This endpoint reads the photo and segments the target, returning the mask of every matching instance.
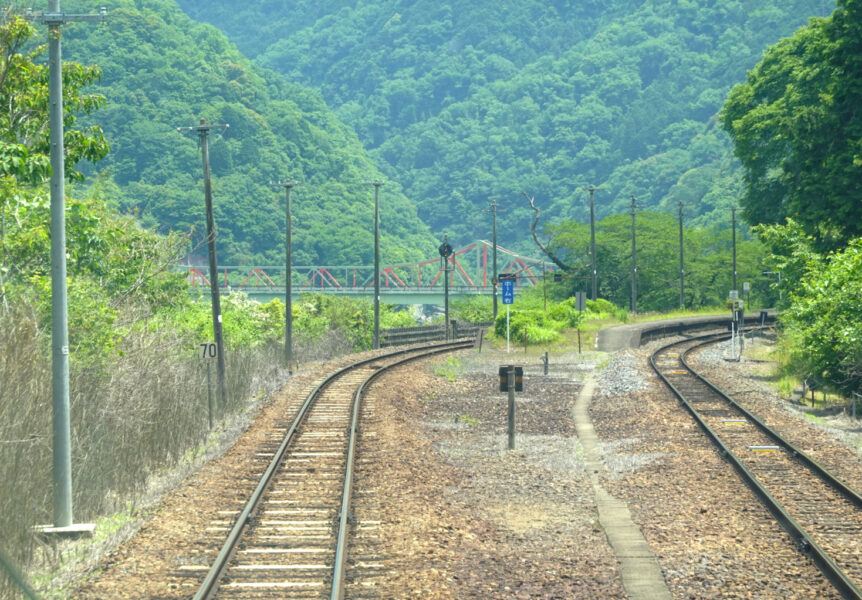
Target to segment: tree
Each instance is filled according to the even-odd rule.
[[[749,74],[746,82],[733,88],[721,113],[722,126],[733,136],[735,153],[745,168],[745,194],[741,201],[746,220],[754,224],[777,224],[791,217],[813,238],[819,249],[837,249],[862,233],[862,116],[858,112],[862,96],[862,0],[841,0],[832,17],[812,20],[810,24],[769,49],[762,60]]]
[[[862,238],[851,241],[842,251],[824,255],[816,255],[806,250],[804,242],[800,243],[797,256],[807,255],[805,275],[791,293],[791,304],[781,317],[786,329],[785,344],[790,349],[792,362],[802,377],[814,379],[818,384],[847,394],[862,391],[862,304],[858,301],[862,294]]]
[[[27,50],[35,28],[9,7],[0,13],[0,104],[5,108],[0,113],[0,299],[6,300],[7,282],[22,274],[37,277],[46,270],[49,240],[47,226],[49,221],[46,199],[40,186],[50,174],[48,67],[37,62],[45,47]],[[98,161],[108,153],[108,145],[99,126],[74,129],[77,113],[90,114],[105,102],[100,95],[83,94],[82,89],[100,77],[98,69],[70,63],[63,65],[65,144],[66,173],[71,180],[80,180],[84,176],[74,168],[80,160]],[[71,237],[73,249],[76,240]],[[73,222],[76,215],[70,214]]]
[[[0,114],[0,178],[10,178],[20,184],[39,184],[47,178],[50,171],[48,67],[37,62],[46,47],[40,46],[33,50],[25,50],[35,30],[23,17],[6,8],[0,16],[0,103],[5,108]],[[100,126],[95,125],[84,130],[73,129],[78,114],[89,114],[104,105],[104,98],[97,94],[83,94],[82,89],[100,78],[100,71],[94,67],[85,67],[76,63],[63,63],[64,92],[65,162],[67,176],[72,180],[80,180],[84,176],[73,167],[82,159],[94,162],[104,157],[109,150]]]
[[[642,311],[663,311],[679,306],[678,222],[674,215],[640,210],[636,217],[638,264],[638,308]],[[729,230],[720,231],[715,228],[687,227],[684,231],[684,241],[686,281],[686,306],[692,308],[722,306],[731,285],[731,235]],[[620,214],[607,217],[596,222],[597,262],[600,296],[619,306],[629,306],[631,296],[631,215]],[[554,296],[559,298],[587,289],[589,278],[589,226],[570,221],[545,228],[552,238],[544,247],[557,256],[564,257],[565,278],[571,281],[553,286]],[[762,282],[760,274],[764,268],[765,248],[759,241],[743,235],[737,241],[737,268],[740,281]],[[756,305],[770,302],[769,291],[764,283],[753,287],[751,300]]]

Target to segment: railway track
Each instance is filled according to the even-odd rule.
[[[226,539],[196,595],[194,600],[285,598],[295,599],[328,598],[335,600],[343,598],[348,540],[352,519],[350,506],[361,396],[366,386],[382,372],[404,363],[438,354],[471,347],[473,342],[463,341],[436,344],[389,353],[354,363],[330,375],[308,395],[293,422],[272,440],[271,446],[259,455],[269,462],[253,493],[242,508],[225,508],[224,521],[214,524],[213,530],[226,532]]]
[[[686,360],[688,355],[708,345],[728,338],[727,333],[693,339],[664,346],[653,353],[650,359],[653,369],[683,404],[721,452],[794,540],[799,550],[811,558],[825,576],[846,599],[862,600],[862,499],[860,495],[821,466],[696,372]]]

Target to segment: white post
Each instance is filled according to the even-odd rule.
[[[510,323],[509,319],[510,315],[510,306],[508,303],[506,306],[507,313],[506,318],[507,327],[506,325],[507,331],[507,353],[511,352],[510,351]]]
[[[736,344],[735,339],[735,321],[731,321],[731,330],[732,334],[731,339],[731,360],[735,360],[736,356],[735,355]]]

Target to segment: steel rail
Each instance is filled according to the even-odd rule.
[[[344,594],[346,567],[348,530],[353,481],[353,467],[361,399],[367,386],[375,379],[387,370],[423,358],[457,349],[468,348],[472,346],[472,342],[461,341],[450,344],[443,348],[439,348],[420,355],[410,356],[391,364],[367,377],[360,385],[355,393],[352,414],[345,481],[342,494],[342,502],[337,533],[336,553],[333,568],[332,588],[330,596],[331,600],[343,600]]]
[[[650,364],[659,377],[685,407],[719,450],[722,456],[726,458],[741,476],[743,480],[796,542],[798,550],[808,555],[839,593],[848,600],[862,600],[862,592],[846,575],[825,552],[782,506],[761,484],[757,478],[727,446],[705,421],[679,390],[663,374],[656,363],[656,356],[674,346],[693,341],[690,339],[685,342],[677,342],[663,346],[650,355]],[[730,338],[728,334],[703,336],[693,339],[704,339],[697,347]],[[683,362],[692,375],[702,381],[706,380]],[[726,394],[713,385],[709,387],[728,400]]]
[[[691,371],[691,374],[711,389],[758,427],[764,433],[779,445],[783,447],[821,478],[827,485],[840,492],[844,497],[858,508],[862,509],[862,496],[842,480],[789,441],[785,439],[760,420],[756,416],[736,402],[732,397],[699,373],[687,362],[686,357],[691,353],[713,342],[703,342],[688,349],[680,357],[682,364]]]
[[[427,348],[458,347],[467,343],[462,341],[408,348],[382,354],[358,361],[335,371],[318,384],[309,394],[300,409],[279,447],[245,506],[240,513],[200,588],[193,598],[195,600],[210,600],[215,597],[221,579],[235,553],[238,543],[247,527],[251,524],[252,517],[269,485],[282,462],[296,431],[305,419],[311,406],[323,390],[336,379],[347,372],[376,361]]]

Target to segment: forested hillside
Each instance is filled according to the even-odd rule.
[[[178,0],[190,16],[216,24],[260,64],[282,72],[292,80],[319,88],[338,114],[380,158],[389,176],[400,182],[431,228],[470,239],[487,232],[489,217],[481,211],[492,198],[510,209],[499,217],[503,240],[523,239],[531,215],[518,191],[526,188],[546,210],[549,221],[571,218],[586,220],[585,186],[598,185],[597,208],[599,217],[623,211],[632,193],[646,209],[671,210],[682,200],[695,225],[728,220],[728,209],[742,191],[741,173],[715,117],[732,85],[757,63],[765,47],[805,24],[811,16],[829,14],[835,5],[827,0],[684,0],[576,2],[457,0],[452,2],[377,0],[299,2],[283,0],[248,3],[240,7],[227,0]]]
[[[282,264],[284,259],[284,191],[270,187],[268,183],[289,177],[300,182],[293,195],[295,264],[371,264],[373,248],[373,189],[363,183],[382,176],[354,133],[333,115],[318,93],[251,64],[216,28],[192,22],[171,0],[147,1],[119,0],[111,4],[106,25],[72,25],[65,30],[64,57],[102,68],[101,82],[90,89],[105,96],[106,106],[84,122],[101,124],[112,150],[104,160],[87,170],[88,175],[102,174],[104,187],[117,186],[107,195],[118,198],[120,209],[138,214],[144,225],[157,226],[160,231],[195,229],[195,243],[204,238],[204,210],[201,157],[196,133],[178,133],[176,127],[196,125],[201,116],[211,123],[229,123],[228,131],[211,133],[210,150],[220,262],[224,264]],[[395,184],[382,189],[381,246],[387,260],[400,261],[429,256],[437,246],[413,206]],[[79,0],[64,2],[63,10],[89,12],[93,5]]]

